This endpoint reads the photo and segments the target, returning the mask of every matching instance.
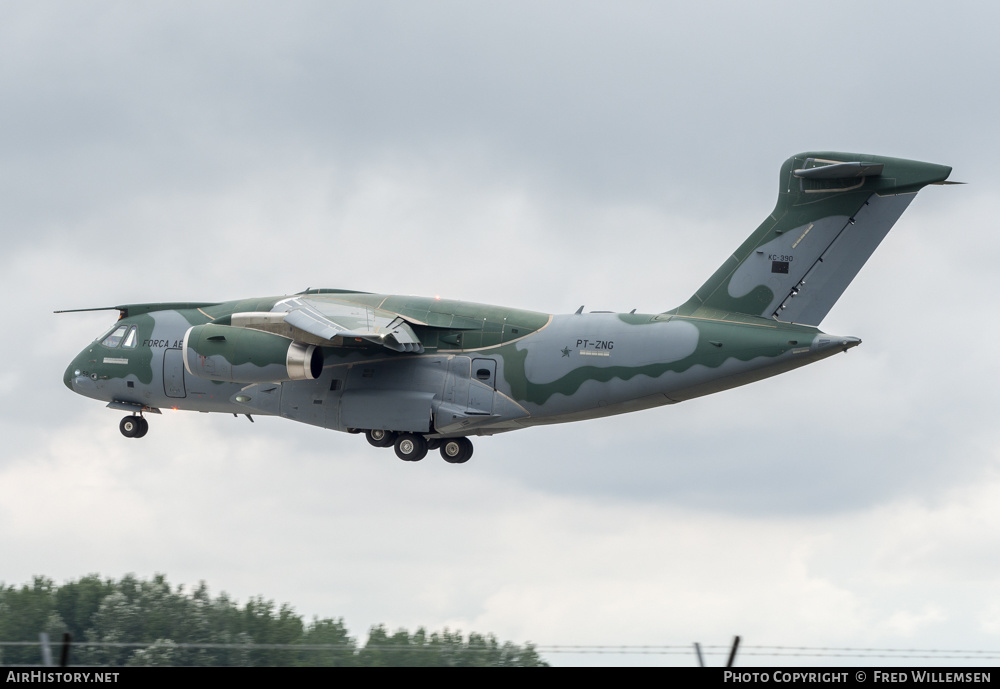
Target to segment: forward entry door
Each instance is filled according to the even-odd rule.
[[[163,378],[164,392],[167,397],[174,398],[182,398],[186,397],[186,393],[184,377],[183,350],[179,348],[173,348],[164,350],[163,367]]]

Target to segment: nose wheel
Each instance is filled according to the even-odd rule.
[[[142,438],[148,431],[148,421],[142,416],[131,415],[123,418],[119,424],[119,428],[122,435],[128,438]]]

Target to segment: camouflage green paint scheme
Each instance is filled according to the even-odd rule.
[[[783,373],[859,345],[859,338],[825,335],[817,326],[921,187],[946,180],[950,167],[869,155],[821,152],[794,155],[780,168],[778,201],[773,212],[686,303],[668,312],[652,314],[583,313],[556,315],[443,299],[384,295],[344,290],[310,290],[296,295],[211,303],[132,304],[116,306],[122,316],[113,330],[84,349],[67,368],[64,381],[75,392],[109,402],[113,408],[147,412],[168,408],[243,414],[269,414],[341,431],[378,429],[436,438],[487,435],[535,425],[581,420],[679,402]]]

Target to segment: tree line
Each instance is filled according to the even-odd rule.
[[[59,585],[41,575],[19,588],[0,584],[0,642],[38,642],[40,632],[45,632],[56,646],[68,631],[72,639],[70,665],[130,666],[135,665],[198,666],[485,666],[533,667],[548,666],[530,644],[501,643],[494,635],[445,631],[429,633],[421,627],[412,634],[403,628],[391,633],[383,624],[372,627],[363,646],[350,635],[342,619],[316,618],[307,623],[287,604],[278,605],[257,595],[241,606],[224,593],[212,599],[204,582],[188,593],[180,585],[174,590],[162,574],[145,581],[129,574],[118,581],[91,575]],[[0,665],[40,664],[41,658],[39,645],[0,645]]]

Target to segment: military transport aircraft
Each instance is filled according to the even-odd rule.
[[[469,436],[488,435],[537,425],[577,421],[676,403],[773,376],[858,346],[859,338],[829,335],[816,328],[921,188],[947,180],[951,167],[895,158],[830,152],[794,155],[780,167],[778,200],[774,210],[687,302],[669,311],[649,314],[596,312],[557,315],[443,299],[385,295],[338,289],[311,289],[294,295],[219,302],[130,304],[116,306],[120,320],[73,359],[63,378],[69,389],[129,413],[119,423],[122,435],[137,439],[148,432],[146,415],[167,408],[251,415],[273,415],[334,430],[365,434],[373,447],[393,447],[400,460],[418,461],[436,447],[447,462],[464,463],[473,453]]]

